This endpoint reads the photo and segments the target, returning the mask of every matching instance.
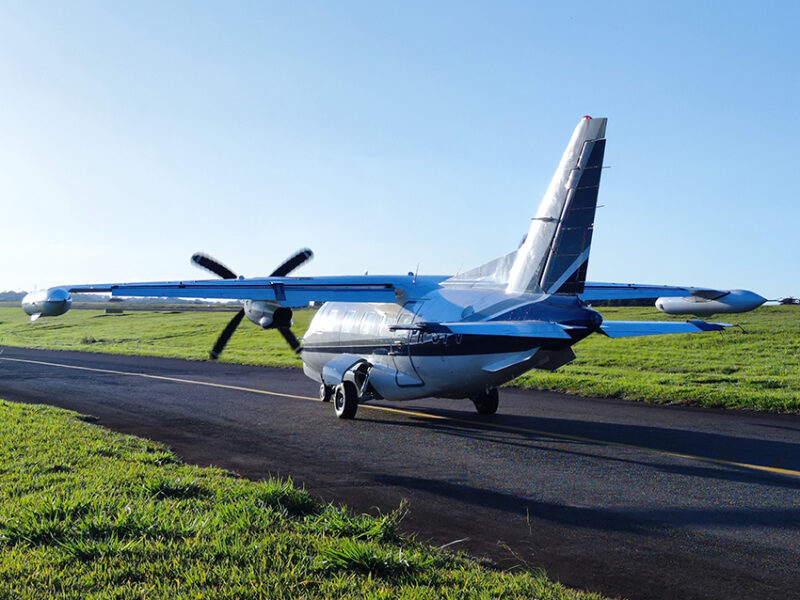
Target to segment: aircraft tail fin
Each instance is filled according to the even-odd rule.
[[[587,268],[605,146],[605,132],[607,119],[584,117],[576,128],[545,194],[525,240],[517,252],[509,273],[506,289],[507,293],[543,292],[548,294],[559,293],[577,294],[583,292]]]

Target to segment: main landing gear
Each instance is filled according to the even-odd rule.
[[[354,383],[350,381],[345,381],[336,387],[333,395],[334,405],[334,409],[337,417],[344,419],[353,419],[356,413],[358,406],[358,391]]]
[[[336,386],[321,384],[319,390],[319,397],[322,402],[329,402],[333,400],[335,414],[340,418],[345,419],[350,419],[354,418],[358,407],[358,391],[354,383],[350,381],[346,381]]]
[[[491,415],[496,413],[499,405],[499,398],[497,388],[491,388],[478,395],[472,397],[471,399],[473,402],[478,413],[482,415]]]
[[[335,390],[335,386],[331,386],[323,384],[320,384],[319,391],[319,397],[320,401],[325,402],[329,402],[332,398]]]
[[[334,410],[337,417],[344,419],[354,419],[359,403],[382,397],[369,385],[369,374],[372,367],[368,362],[361,360],[344,372],[338,385],[321,384],[319,390],[319,397],[322,402],[328,402],[333,400]]]

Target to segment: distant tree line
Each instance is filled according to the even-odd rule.
[[[8,290],[0,292],[0,302],[17,302],[21,301],[24,296],[27,292],[17,292]]]

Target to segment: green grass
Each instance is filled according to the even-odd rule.
[[[42,318],[32,324],[21,308],[0,308],[0,344],[38,348],[100,352],[182,358],[194,360],[206,360],[219,334],[233,316],[234,312],[131,312],[120,314],[105,314],[101,311],[85,310],[72,310],[62,316],[54,318]],[[300,361],[277,331],[266,331],[244,319],[223,353],[223,360],[238,363],[284,367],[300,367]],[[300,338],[304,333],[313,315],[311,310],[295,311],[295,331]]]
[[[512,385],[642,401],[778,411],[800,411],[800,308],[789,306],[763,307],[753,312],[723,317],[742,325],[747,333],[736,330],[717,333],[658,336],[613,340],[595,334],[576,346],[577,361],[555,372],[533,371],[516,380]],[[120,315],[105,315],[99,312],[74,310],[61,317],[30,323],[20,308],[0,308],[0,344],[33,347],[204,359],[232,313],[127,313]],[[299,367],[301,363],[275,331],[264,331],[245,320],[222,355],[224,361],[285,367]],[[601,310],[608,320],[683,320],[643,308],[606,308]],[[295,330],[299,338],[303,334],[313,313],[299,310],[295,316]]]
[[[406,508],[381,516],[355,515],[341,507],[321,504],[287,480],[247,481],[223,470],[184,465],[166,448],[143,439],[117,434],[84,422],[73,413],[46,406],[0,402],[0,598],[62,598],[89,599],[130,598],[306,598],[535,598],[550,599],[601,598],[567,589],[538,573],[498,571],[467,557],[433,549],[399,534],[396,528]]]
[[[740,324],[745,332],[735,329],[719,333],[654,336],[611,340],[595,334],[576,345],[577,361],[555,372],[532,371],[515,381],[516,385],[538,389],[547,389],[593,396],[614,397],[660,403],[677,403],[707,406],[795,412],[800,411],[800,309],[791,306],[761,307],[750,313],[719,316],[715,320]],[[606,320],[683,320],[658,314],[653,308],[602,308]]]

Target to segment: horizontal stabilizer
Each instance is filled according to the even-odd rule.
[[[697,320],[683,322],[657,321],[652,322],[644,321],[604,321],[600,330],[609,337],[615,338],[654,335],[687,333],[696,333],[710,331],[721,331],[734,325],[723,323],[709,323]]]
[[[564,328],[557,324],[543,321],[487,321],[485,322],[465,322],[441,323],[440,325],[454,334],[503,336],[533,338],[562,339],[570,339],[569,335]]]
[[[570,336],[565,332],[572,327],[544,321],[481,321],[477,322],[453,322],[445,323],[419,322],[406,325],[397,325],[389,327],[390,331],[405,330],[419,331],[425,333],[451,333],[465,335],[477,335],[556,339],[570,339]]]

